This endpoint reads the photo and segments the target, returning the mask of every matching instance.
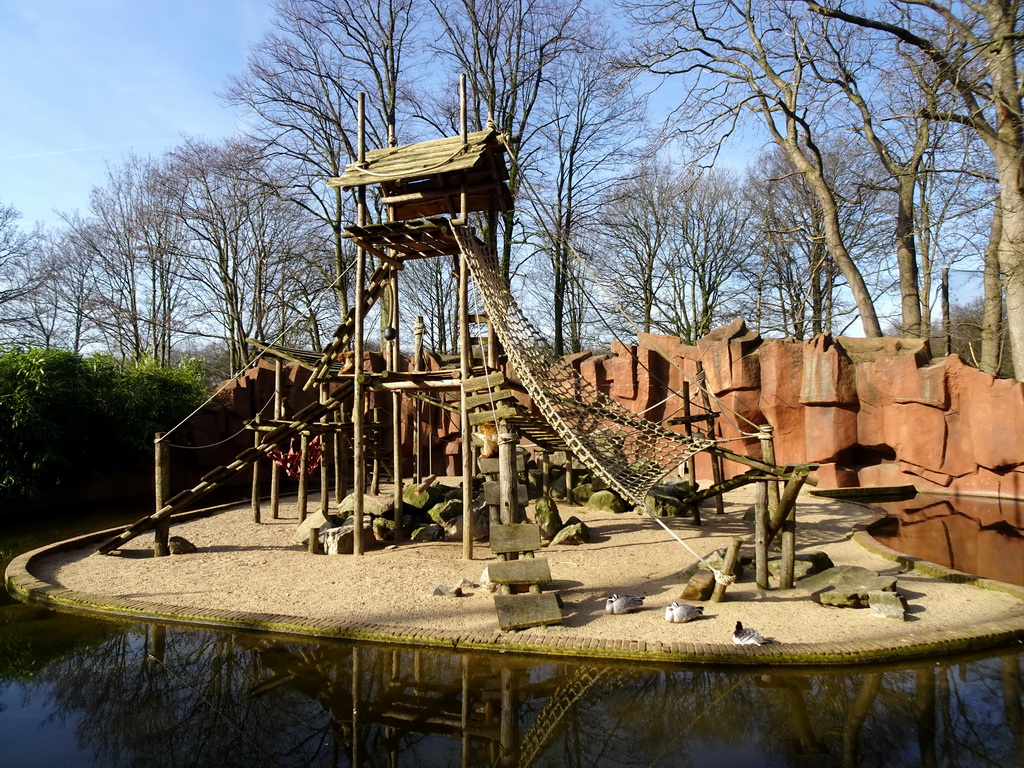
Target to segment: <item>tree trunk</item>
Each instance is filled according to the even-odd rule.
[[[916,250],[914,213],[915,175],[906,174],[898,177],[898,203],[895,233],[901,302],[901,314],[902,336],[912,338],[922,337],[922,317],[919,287],[918,263]]]
[[[1001,353],[1001,342],[1000,333],[1003,320],[1002,293],[999,264],[999,249],[1002,236],[1002,218],[1001,209],[997,201],[994,209],[988,246],[985,253],[984,276],[984,305],[981,335],[982,343],[980,365],[981,370],[995,376],[999,373]]]

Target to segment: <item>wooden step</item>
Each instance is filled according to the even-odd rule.
[[[541,540],[540,527],[534,524],[520,523],[521,524],[495,525],[490,526],[490,544],[492,552],[496,554],[505,554],[517,552],[532,552],[541,548]]]
[[[545,558],[526,558],[517,560],[500,561],[487,565],[488,577],[490,581],[500,585],[525,585],[538,586],[550,583],[552,579],[548,562]]]
[[[518,630],[536,626],[558,624],[563,621],[557,598],[552,592],[541,594],[495,595],[494,600],[500,630],[506,631]]]

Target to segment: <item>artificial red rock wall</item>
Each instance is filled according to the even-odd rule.
[[[759,338],[738,319],[688,347],[676,338],[642,333],[637,346],[613,343],[608,354],[578,354],[568,360],[581,374],[636,413],[658,421],[682,414],[682,393],[689,382],[694,399],[701,398],[696,385],[699,362],[728,449],[759,458],[761,447],[755,436],[759,424],[773,425],[777,463],[816,463],[819,488],[913,484],[921,490],[1024,498],[1024,382],[997,379],[968,366],[957,356],[929,360],[924,342],[897,338],[868,339],[822,336],[803,342]],[[273,395],[273,365],[262,363],[227,388],[199,419],[193,419],[176,441],[211,448],[184,452],[183,461],[195,467],[189,478],[225,462],[251,444],[252,437],[242,424],[265,407]],[[407,472],[413,471],[413,432],[419,430],[423,447],[420,458],[423,474],[459,474],[461,439],[457,416],[432,406],[417,410],[413,398],[403,397],[402,439]],[[307,373],[290,366],[285,400],[289,414],[306,404],[312,395],[301,390]],[[390,468],[390,394],[372,394],[370,407],[378,407],[382,431],[380,445]],[[698,455],[698,477],[710,481],[712,468],[706,455]],[[369,354],[365,367],[381,371],[382,360]],[[742,473],[747,467],[726,464],[728,474]]]
[[[702,366],[724,438],[735,438],[725,445],[742,454],[760,456],[760,444],[751,434],[763,423],[773,425],[777,463],[817,462],[819,487],[882,486],[912,484],[923,490],[1024,498],[1024,382],[997,379],[965,364],[957,355],[930,360],[923,341],[894,338],[862,339],[822,335],[808,341],[763,340],[738,319],[688,347],[675,338],[642,333],[637,347],[614,344],[610,356],[577,361],[580,371],[635,412],[660,420],[681,412],[683,382],[697,380],[698,361]],[[712,475],[707,457],[699,456],[698,475],[705,480]],[[731,465],[730,474],[741,473],[746,467]],[[632,373],[638,386],[628,385]]]

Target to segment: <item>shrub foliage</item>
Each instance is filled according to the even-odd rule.
[[[7,498],[33,496],[50,489],[69,487],[102,472],[132,467],[152,453],[153,433],[170,429],[202,402],[206,394],[205,374],[199,361],[187,360],[175,367],[161,367],[152,362],[123,363],[104,355],[83,356],[67,351],[51,349],[12,349],[0,353],[0,495]]]

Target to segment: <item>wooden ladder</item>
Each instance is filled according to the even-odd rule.
[[[542,593],[542,587],[552,581],[548,560],[535,557],[535,551],[541,547],[540,528],[535,524],[512,524],[508,525],[492,525],[490,529],[490,546],[500,560],[488,566],[488,577],[499,586],[499,593],[494,598],[499,627],[502,631],[512,631],[537,626],[562,623],[562,616],[559,601],[555,593]],[[527,594],[516,591],[524,588],[528,589]]]

